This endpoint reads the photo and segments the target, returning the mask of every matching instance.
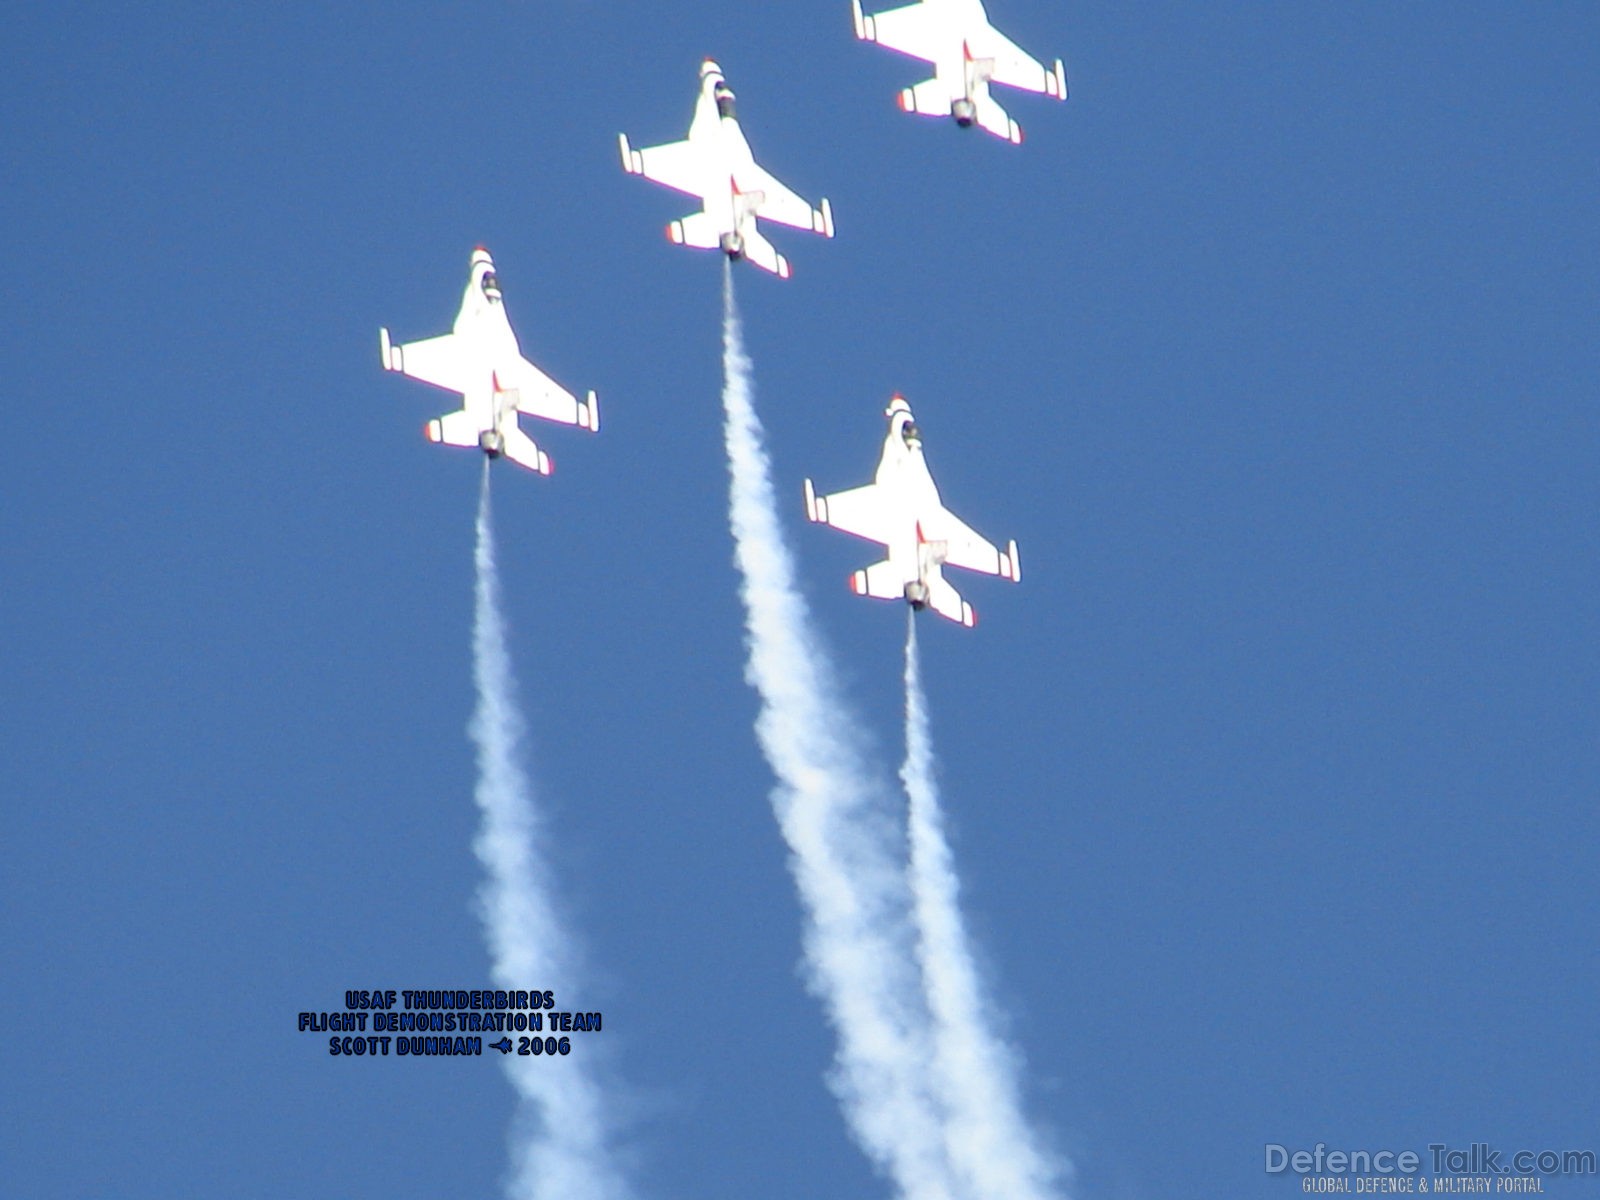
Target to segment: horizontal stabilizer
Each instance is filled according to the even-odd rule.
[[[542,475],[549,475],[553,468],[550,458],[545,452],[538,448],[534,441],[514,425],[508,425],[503,430],[503,442],[502,453],[506,458]]]
[[[976,613],[972,606],[964,600],[953,586],[939,575],[935,575],[929,582],[927,606],[939,614],[966,627],[973,627],[976,622]]]
[[[715,219],[709,214],[702,212],[670,223],[667,227],[667,237],[675,244],[704,249],[717,248],[721,245],[721,232]]]
[[[886,559],[864,569],[853,572],[849,581],[852,593],[882,599],[906,599],[905,583],[891,561]]]
[[[789,278],[792,272],[788,260],[776,250],[774,246],[755,229],[752,221],[744,233],[742,255],[754,265],[785,279]]]
[[[578,425],[592,432],[599,432],[600,422],[597,394],[591,389],[587,394],[585,400],[579,402],[578,408],[579,418]]]
[[[1020,144],[1024,138],[1021,127],[1011,119],[1002,106],[989,95],[981,95],[974,98],[976,122],[983,128],[994,135],[1004,138],[1013,144]]]
[[[478,424],[465,409],[449,413],[428,422],[424,428],[425,434],[429,441],[440,444],[465,447],[475,447],[480,445]]]
[[[909,113],[938,116],[951,116],[952,102],[948,85],[933,77],[899,93],[899,108]]]

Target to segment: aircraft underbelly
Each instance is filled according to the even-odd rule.
[[[907,535],[891,543],[888,548],[888,557],[893,564],[896,572],[903,584],[908,584],[918,580],[921,572],[921,556],[913,527]]]

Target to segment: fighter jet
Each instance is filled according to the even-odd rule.
[[[757,230],[757,217],[834,237],[831,207],[826,198],[816,210],[756,163],[735,114],[735,97],[716,62],[707,59],[700,68],[700,93],[687,139],[641,150],[633,150],[625,133],[618,136],[624,169],[702,199],[703,211],[668,224],[667,237],[676,244],[702,248],[720,247],[733,261],[743,258],[785,279],[791,275],[790,264]]]
[[[962,128],[976,124],[1016,145],[1022,141],[1022,129],[989,94],[991,82],[1064,99],[1068,97],[1063,62],[1057,58],[1049,71],[990,25],[982,0],[924,0],[874,15],[863,15],[860,0],[852,0],[855,36],[934,64],[936,76],[899,93],[899,106],[906,112],[952,117]]]
[[[544,476],[552,472],[551,458],[519,427],[519,412],[597,432],[599,425],[598,400],[592,389],[581,402],[523,357],[506,312],[492,258],[482,245],[472,253],[469,279],[452,333],[405,344],[393,344],[387,327],[379,331],[383,367],[463,395],[464,407],[427,422],[423,430],[430,441],[455,446],[478,446],[491,458],[503,456]]]
[[[920,434],[907,401],[896,393],[886,411],[889,425],[874,483],[826,496],[817,496],[810,478],[803,483],[808,518],[888,547],[888,558],[851,574],[850,587],[856,594],[888,599],[904,598],[916,611],[926,607],[969,628],[976,623],[976,612],[943,577],[943,567],[949,565],[1020,581],[1020,563],[1014,539],[1003,554],[944,508],[924,458]]]

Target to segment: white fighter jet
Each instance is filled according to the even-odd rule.
[[[885,412],[890,422],[874,483],[826,496],[817,496],[810,478],[803,484],[808,518],[888,547],[888,558],[851,574],[850,587],[856,594],[888,599],[905,599],[916,610],[926,607],[969,628],[977,622],[974,609],[943,576],[943,566],[956,566],[1020,582],[1020,563],[1014,539],[1003,553],[944,508],[924,458],[920,435],[908,403],[896,393]]]
[[[791,275],[790,264],[757,230],[757,217],[833,237],[834,227],[830,203],[825,197],[817,210],[756,163],[735,114],[735,97],[716,62],[707,59],[700,68],[700,93],[687,139],[640,150],[633,149],[625,133],[618,136],[624,169],[702,199],[703,211],[668,224],[667,235],[676,244],[702,248],[719,247],[732,259],[744,258],[784,279]]]
[[[501,455],[544,476],[551,472],[551,458],[519,427],[519,412],[597,432],[599,425],[598,402],[592,389],[581,402],[523,357],[506,312],[492,258],[481,245],[472,254],[469,279],[452,333],[405,344],[393,344],[387,327],[379,331],[383,367],[463,395],[463,408],[427,422],[424,428],[429,441],[455,446],[479,446],[491,459]]]
[[[990,25],[982,0],[923,0],[874,15],[864,15],[859,0],[852,0],[855,36],[934,64],[936,76],[899,93],[899,106],[906,112],[952,117],[962,128],[976,124],[1016,145],[1022,141],[1022,129],[989,94],[991,82],[1066,100],[1067,82],[1060,58],[1048,70]]]

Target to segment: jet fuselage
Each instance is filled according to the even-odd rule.
[[[705,158],[711,176],[704,180],[703,211],[713,219],[720,233],[719,244],[729,258],[736,261],[743,257],[747,236],[755,228],[755,205],[740,191],[736,181],[738,175],[754,166],[753,156],[736,115],[736,97],[715,63],[708,61],[702,65],[701,89],[689,139],[704,145],[709,151]],[[759,204],[759,196],[750,198]]]
[[[932,580],[942,579],[943,543],[929,538],[923,524],[923,515],[942,512],[943,504],[924,457],[920,433],[907,403],[896,396],[889,409],[890,427],[885,439],[874,482],[884,489],[883,496],[893,515],[891,540],[886,544],[887,555],[904,586],[907,600],[919,610],[926,602]]]
[[[508,401],[491,364],[520,358],[520,346],[509,321],[492,258],[481,246],[473,254],[469,279],[453,329],[471,360],[483,364],[488,377],[463,394],[463,407],[479,427],[479,447],[491,458],[498,458],[505,448],[505,425],[518,426],[515,404]]]

